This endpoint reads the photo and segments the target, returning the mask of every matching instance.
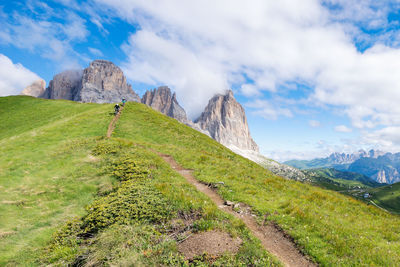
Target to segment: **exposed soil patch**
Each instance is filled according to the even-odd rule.
[[[232,253],[236,253],[238,250],[242,242],[240,238],[232,238],[228,233],[219,231],[208,231],[189,236],[188,238],[178,245],[178,251],[184,255],[186,259],[190,260],[197,256],[201,255],[205,253],[210,256],[218,256],[223,254],[227,252]]]
[[[10,232],[0,232],[0,239],[3,238],[16,234],[16,232],[12,231],[8,231]]]
[[[100,160],[101,159],[90,154],[87,156],[88,157],[83,160],[86,162],[90,162],[88,163],[92,162],[96,162]]]
[[[209,186],[199,182],[192,174],[192,170],[187,170],[181,167],[171,156],[158,153],[170,166],[178,172],[190,183],[194,185],[197,189],[205,194],[222,210],[233,215],[242,220],[251,231],[261,242],[265,249],[274,255],[286,266],[304,267],[309,266],[318,266],[304,255],[301,252],[291,238],[278,227],[271,223],[260,225],[256,222],[255,217],[251,212],[251,209],[247,206],[240,204],[239,205],[225,201],[211,188]]]
[[[20,206],[26,204],[26,201],[21,200],[17,201],[12,201],[4,200],[0,202],[2,203],[0,204],[11,205],[16,205]]]

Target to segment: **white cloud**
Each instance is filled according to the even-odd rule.
[[[256,101],[246,103],[245,106],[251,109],[252,109],[252,114],[258,115],[266,119],[270,120],[274,120],[278,119],[279,116],[291,117],[293,116],[292,112],[288,109],[286,108],[282,108],[277,105],[275,105],[269,101],[257,99]]]
[[[39,2],[28,6],[30,11],[34,16],[28,15],[23,12],[15,12],[11,14],[4,14],[1,18],[0,22],[2,26],[0,37],[0,43],[10,45],[27,50],[35,54],[39,54],[45,58],[60,62],[60,61],[69,63],[79,58],[78,54],[73,48],[73,44],[77,42],[85,41],[89,33],[85,25],[86,21],[72,11],[64,10],[61,13],[50,8],[46,5]]]
[[[344,125],[337,125],[339,126],[335,126],[334,129],[337,132],[348,133],[352,132],[352,129]]]
[[[15,64],[6,56],[0,53],[0,96],[17,95],[21,93],[24,88],[40,78],[38,75],[27,69],[19,63]]]
[[[240,92],[247,97],[257,96],[261,96],[262,95],[259,88],[252,84],[243,84],[240,89]]]
[[[321,123],[319,121],[315,120],[309,120],[309,125],[314,128],[320,127],[321,125]]]
[[[365,142],[373,145],[384,151],[397,152],[399,152],[400,148],[400,126],[390,126],[381,129],[366,133],[365,134],[363,140]]]
[[[95,56],[103,56],[103,54],[101,50],[95,48],[89,47],[88,49],[91,54]]]
[[[220,70],[221,66],[213,61],[207,62],[207,58],[203,58],[195,54],[189,49],[179,43],[167,40],[151,32],[145,30],[141,30],[130,38],[129,43],[126,44],[124,48],[128,56],[128,62],[122,65],[124,72],[130,79],[150,84],[165,84],[175,89],[179,98],[185,100],[181,102],[188,112],[188,115],[193,118],[201,112],[209,99],[216,93],[223,93],[228,87],[224,73]]]

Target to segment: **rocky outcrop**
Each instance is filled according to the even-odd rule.
[[[242,150],[247,150],[258,151],[258,146],[251,137],[247,122],[247,120],[244,109],[235,99],[231,90],[230,90],[224,95],[219,94],[213,97],[209,102],[204,111],[201,115],[195,122],[199,127],[201,129],[209,132],[212,138],[229,148],[233,147]]]
[[[109,61],[103,60],[96,60],[89,64],[91,65],[83,71],[81,87],[72,100],[85,102],[106,103],[120,102],[123,97],[129,101],[140,102],[140,98],[132,89],[131,85],[127,84],[126,78],[121,69]]]
[[[41,96],[45,91],[46,86],[46,82],[44,80],[40,79],[27,86],[21,93],[21,95],[26,95],[30,96],[37,97]]]
[[[299,181],[305,182],[310,180],[302,171],[298,169],[275,161],[266,157],[255,151],[247,150],[242,150],[235,148],[231,148],[232,151],[256,163],[275,174],[284,178]]]
[[[172,94],[170,89],[166,86],[162,86],[152,90],[146,92],[143,96],[141,102],[164,114],[177,120],[183,123],[188,123],[187,115],[185,111],[179,104],[176,98],[176,94],[174,93]]]
[[[105,103],[109,103],[120,102],[122,98],[132,101],[140,102],[139,96],[135,93],[127,82],[122,70],[111,62],[103,60],[96,60],[90,63],[89,67],[83,70],[68,70],[54,76],[48,87],[41,97],[49,99],[64,99],[84,102]]]
[[[62,99],[73,100],[74,95],[76,94],[80,87],[82,76],[82,70],[68,70],[55,75],[50,82],[48,87],[42,96],[43,98],[52,99]]]

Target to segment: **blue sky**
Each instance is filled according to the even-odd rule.
[[[374,148],[389,151],[400,151],[400,26],[399,2],[395,1],[307,0],[294,2],[289,0],[275,1],[256,0],[248,1],[230,0],[212,1],[102,0],[80,1],[70,0],[48,1],[28,1],[5,1],[0,6],[0,95],[18,94],[26,86],[40,77],[48,83],[55,74],[67,69],[85,68],[93,59],[108,59],[120,66],[135,90],[141,95],[147,89],[166,84],[177,93],[178,99],[193,119],[199,114],[211,96],[232,88],[238,101],[245,107],[251,132],[262,153],[280,161],[295,158],[310,158],[325,156],[334,151],[343,152]]]

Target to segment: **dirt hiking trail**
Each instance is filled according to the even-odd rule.
[[[242,220],[250,230],[261,242],[264,248],[279,259],[285,266],[292,267],[313,267],[318,265],[309,260],[307,257],[302,254],[290,238],[285,235],[282,231],[272,224],[260,225],[257,223],[253,215],[249,211],[249,207],[246,212],[239,213],[234,211],[232,206],[225,205],[225,201],[212,189],[206,185],[198,181],[192,174],[192,170],[183,169],[170,155],[167,155],[154,151],[166,161],[173,169],[179,173],[190,183],[196,187],[196,189],[207,195],[218,207],[220,209]],[[123,108],[122,106],[119,112],[109,124],[107,132],[107,138],[110,138],[116,125],[116,123],[120,117]],[[243,203],[241,207],[243,208]]]
[[[298,250],[295,244],[280,230],[275,226],[271,224],[263,225],[259,225],[256,221],[253,215],[249,212],[238,213],[234,211],[232,206],[225,205],[225,201],[212,189],[206,185],[199,182],[192,174],[192,170],[188,170],[181,167],[171,156],[159,153],[158,153],[170,166],[184,177],[187,181],[193,185],[200,191],[207,195],[218,207],[220,209],[242,220],[251,231],[261,242],[265,249],[275,256],[286,266],[295,267],[319,266],[312,262]]]
[[[117,115],[116,114],[110,123],[108,127],[107,134],[107,138],[110,138],[115,128],[117,122],[120,117],[122,111],[124,107],[122,105]]]

